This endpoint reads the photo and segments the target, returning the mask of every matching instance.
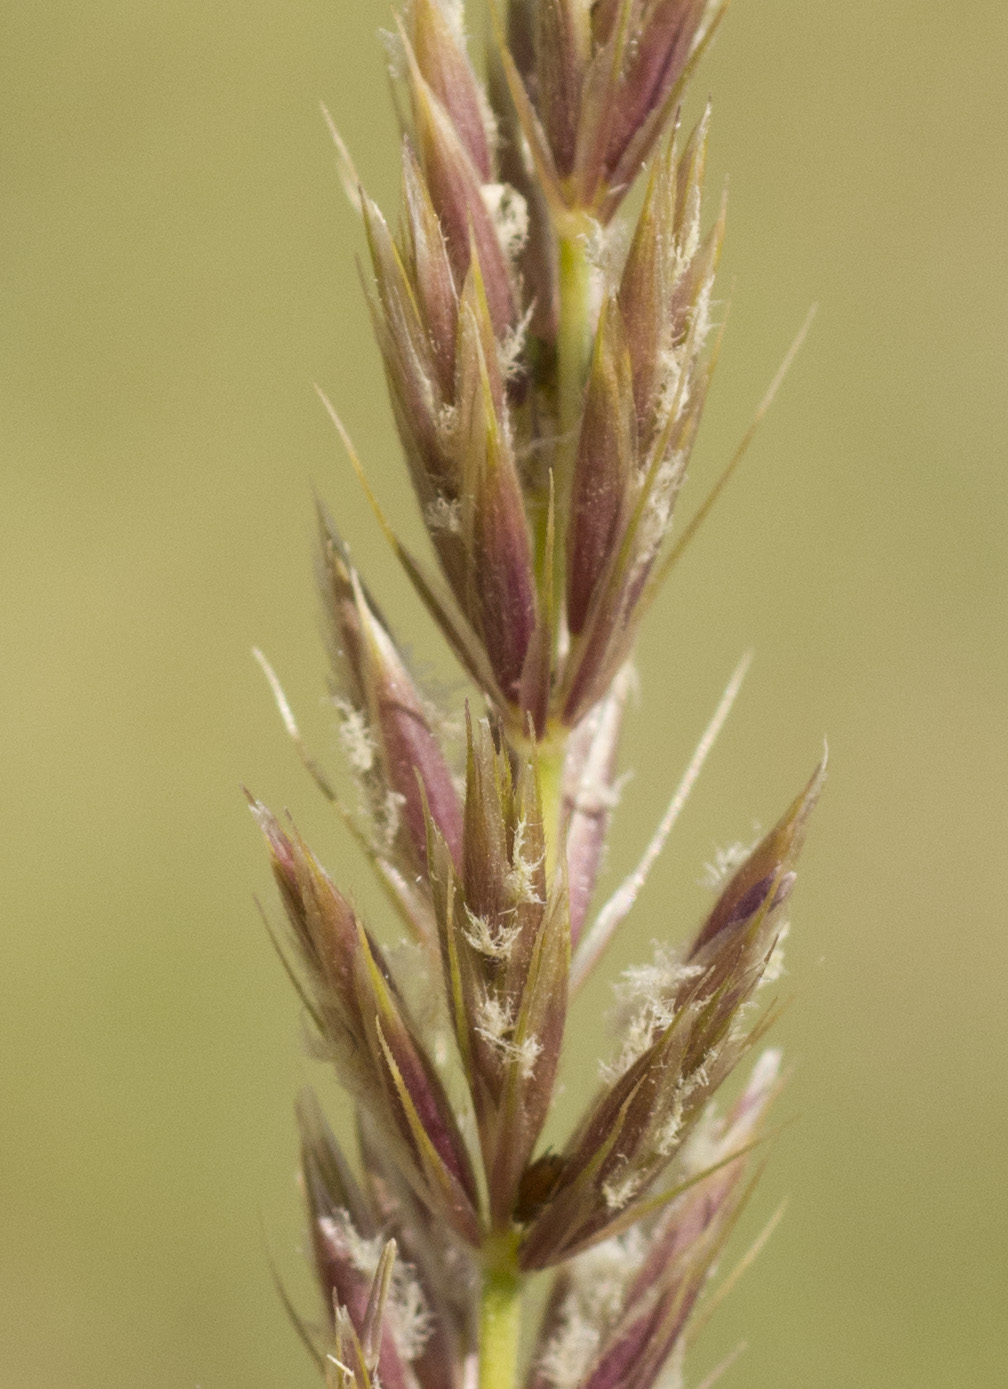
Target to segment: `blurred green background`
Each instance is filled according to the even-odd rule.
[[[379,594],[436,678],[460,690],[388,559],[312,389],[318,380],[341,408],[392,515],[416,537],[354,265],[362,237],[340,191],[318,101],[329,105],[372,191],[394,204],[396,139],[375,27],[389,23],[387,6],[334,0],[5,4],[2,21],[0,144],[3,192],[0,355],[0,794],[3,918],[0,955],[0,1383],[21,1389],[262,1389],[316,1382],[271,1288],[269,1258],[306,1301],[291,1100],[314,1067],[304,1058],[295,1002],[258,920],[252,894],[270,895],[264,856],[238,787],[286,807],[347,886],[368,902],[367,874],[295,761],[249,648],[266,648],[316,749],[336,762],[311,571],[313,486],[328,500]],[[616,969],[692,925],[706,897],[699,876],[713,850],[773,821],[830,740],[831,777],[805,852],[788,955],[790,1007],[776,1034],[794,1068],[771,1161],[739,1248],[786,1195],[787,1218],[695,1348],[690,1383],[745,1339],[726,1385],[990,1386],[1003,1375],[1008,1271],[1006,1052],[1006,521],[1006,9],[992,0],[960,6],[747,0],[733,6],[693,89],[692,112],[713,95],[712,190],[731,174],[728,238],[720,284],[732,304],[726,344],[683,506],[692,510],[737,439],[812,300],[821,306],[812,334],[739,476],[651,618],[640,653],[641,695],[624,748],[633,776],[614,837],[608,882],[637,852],[742,650],[757,654],[737,709],[613,958]],[[574,1019],[586,1051],[601,992]],[[591,1081],[570,1073],[568,1100]]]

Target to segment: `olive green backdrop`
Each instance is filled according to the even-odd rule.
[[[339,187],[318,101],[329,105],[373,191],[393,203],[397,147],[375,27],[389,22],[386,5],[340,0],[6,3],[0,16],[2,203],[0,382],[0,901],[0,1383],[24,1389],[296,1389],[316,1382],[270,1285],[270,1259],[306,1306],[291,1100],[314,1070],[303,1054],[296,1005],[257,917],[252,894],[270,895],[264,856],[239,791],[242,782],[297,822],[365,905],[368,876],[297,764],[249,649],[268,651],[316,749],[336,761],[311,573],[312,487],[327,499],[420,663],[456,697],[462,690],[390,563],[311,387],[318,380],[339,404],[393,516],[415,537],[354,265],[362,237]],[[749,1389],[993,1385],[1004,1371],[1006,1258],[1006,631],[1006,61],[1008,25],[1001,3],[740,0],[731,9],[691,100],[713,95],[712,189],[731,179],[722,293],[732,301],[727,340],[683,507],[692,510],[734,444],[812,300],[820,305],[813,331],[744,467],[651,618],[640,653],[641,695],[626,741],[627,786],[608,881],[640,847],[739,654],[757,655],[733,719],[611,962],[620,969],[697,919],[703,860],[777,816],[830,740],[831,777],[806,848],[788,957],[790,1007],[777,1033],[794,1068],[769,1166],[735,1249],[740,1253],[785,1196],[786,1218],[695,1348],[690,1383],[746,1340],[724,1383]],[[576,1013],[580,1056],[595,1049],[604,989]],[[570,1071],[565,1113],[592,1078]]]

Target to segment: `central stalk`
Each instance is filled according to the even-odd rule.
[[[521,1318],[521,1277],[515,1258],[515,1242],[511,1234],[489,1236],[484,1249],[484,1268],[480,1315],[479,1389],[514,1389],[517,1381]]]

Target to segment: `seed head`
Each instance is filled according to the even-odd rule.
[[[297,833],[253,800],[289,926],[290,972],[308,1012],[316,1051],[332,1063],[352,1105],[357,1141],[344,1153],[310,1095],[298,1101],[302,1186],[326,1326],[310,1339],[331,1389],[474,1389],[514,1382],[516,1304],[528,1275],[552,1271],[525,1389],[648,1389],[681,1360],[686,1329],[747,1193],[746,1162],[778,1084],[779,1056],[765,1052],[724,1118],[715,1106],[718,1089],[761,1038],[774,1013],[755,1008],[776,976],[799,849],[824,776],[824,763],[769,833],[739,859],[692,936],[681,942],[666,910],[653,963],[627,973],[617,990],[614,1038],[594,1094],[554,1149],[542,1143],[561,1075],[568,1002],[637,898],[743,677],[738,669],[639,866],[591,919],[609,825],[620,800],[619,743],[638,628],[683,542],[668,541],[713,371],[714,278],[724,232],[724,205],[710,216],[701,199],[711,112],[682,140],[677,109],[685,81],[723,13],[723,0],[490,0],[493,43],[485,88],[468,53],[459,0],[404,0],[394,36],[403,113],[400,222],[392,224],[352,175],[367,251],[364,284],[403,454],[437,569],[402,544],[364,480],[386,539],[475,689],[465,707],[464,760],[444,733],[452,720],[427,696],[333,522],[321,511],[320,583],[331,649],[333,699],[371,826],[345,814],[411,937],[408,952],[365,923]],[[622,239],[608,230],[643,166],[647,176],[637,221]],[[362,481],[364,471],[335,412],[331,412]]]

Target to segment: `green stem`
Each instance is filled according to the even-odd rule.
[[[483,1283],[480,1319],[479,1389],[516,1389],[521,1316],[521,1277],[515,1263],[513,1238],[504,1237],[498,1250],[488,1246]]]
[[[538,744],[537,755],[540,793],[546,852],[546,881],[551,882],[557,859],[557,848],[560,842],[561,819],[563,810],[563,773],[567,739],[566,730],[556,727]]]
[[[592,223],[589,217],[572,214],[568,226],[564,227],[559,238],[559,316],[557,334],[557,384],[560,439],[556,450],[554,480],[556,503],[556,539],[554,557],[554,592],[557,612],[561,612],[566,582],[566,544],[572,485],[583,406],[583,397],[590,359],[594,325],[592,319],[592,278],[588,247]]]

